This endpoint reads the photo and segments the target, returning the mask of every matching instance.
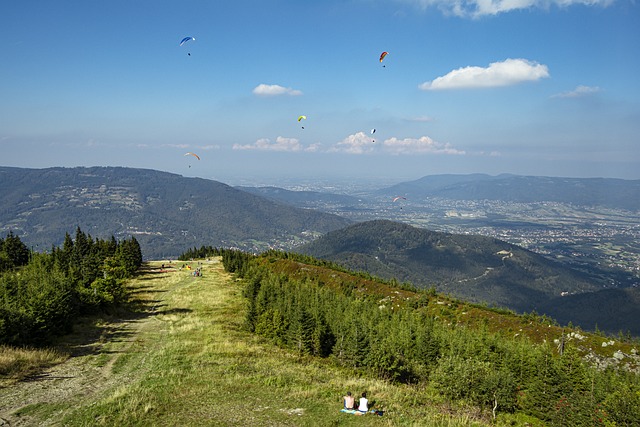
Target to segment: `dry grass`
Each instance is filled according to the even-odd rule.
[[[16,382],[32,376],[51,366],[61,363],[68,358],[68,355],[53,349],[48,348],[44,349],[20,348],[16,348],[8,346],[0,345],[0,386],[8,386]]]

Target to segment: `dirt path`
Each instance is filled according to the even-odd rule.
[[[65,412],[77,405],[90,402],[101,393],[131,379],[127,377],[130,373],[114,373],[114,366],[121,354],[125,354],[137,340],[143,330],[153,328],[155,324],[153,315],[162,304],[163,292],[149,285],[142,285],[134,289],[132,296],[141,306],[140,312],[94,325],[70,337],[59,346],[61,350],[72,355],[66,361],[47,370],[34,377],[5,388],[0,388],[0,426],[10,426],[53,425],[64,416]],[[48,423],[33,419],[29,414],[28,407],[44,403],[51,404],[61,403],[59,411],[51,413]],[[139,280],[153,282],[151,278],[172,282],[177,275],[173,271],[162,272],[154,263],[143,270]]]

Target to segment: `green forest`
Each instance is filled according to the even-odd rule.
[[[142,255],[140,246],[134,237],[119,242],[113,236],[110,240],[95,239],[78,228],[73,239],[67,232],[62,247],[52,247],[49,253],[35,252],[24,244],[17,236],[10,232],[6,237],[0,240],[0,345],[27,346],[39,346],[48,344],[55,337],[69,332],[77,317],[85,313],[95,313],[123,302],[126,298],[126,280],[134,274],[142,264]]]
[[[299,354],[331,360],[352,370],[359,375],[371,375],[393,382],[404,383],[415,387],[417,405],[422,389],[437,394],[453,402],[474,405],[495,418],[505,413],[522,422],[538,422],[554,426],[638,426],[640,418],[640,379],[636,373],[616,367],[598,368],[586,361],[579,346],[563,339],[560,345],[543,340],[495,327],[486,318],[471,326],[458,321],[449,307],[460,303],[454,300],[441,306],[442,298],[433,291],[414,291],[392,287],[374,278],[348,274],[326,262],[295,254],[271,252],[256,256],[234,251],[214,251],[208,254],[204,249],[187,252],[186,256],[222,254],[224,267],[246,282],[244,294],[248,301],[245,327],[277,344]],[[534,316],[525,317],[505,312],[505,317],[528,324],[551,328],[550,319]]]

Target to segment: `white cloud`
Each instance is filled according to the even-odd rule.
[[[350,135],[336,144],[327,151],[332,152],[342,152],[352,154],[363,154],[373,152],[376,144],[374,139],[362,132],[357,132],[356,134]]]
[[[575,98],[580,97],[587,96],[591,95],[600,91],[600,87],[594,87],[579,85],[574,90],[558,94],[551,96],[554,98]]]
[[[276,96],[283,95],[298,96],[303,94],[300,90],[296,90],[289,87],[285,87],[278,85],[259,84],[258,86],[253,89],[253,93],[258,96]]]
[[[450,144],[437,142],[426,136],[418,138],[411,138],[399,139],[394,137],[386,140],[382,143],[385,150],[393,154],[441,154],[462,155],[466,153],[464,151],[453,148]]]
[[[437,78],[430,82],[425,82],[419,85],[419,88],[423,90],[437,90],[467,88],[474,88],[495,87],[512,85],[528,81],[536,81],[542,78],[550,77],[547,66],[523,59],[508,59],[502,62],[494,62],[485,68],[474,66],[465,67],[454,70],[443,76]]]
[[[491,15],[495,15],[512,11],[532,8],[547,9],[551,6],[562,7],[569,7],[575,5],[607,7],[616,0],[398,0],[402,2],[412,4],[422,9],[427,9],[433,7],[440,9],[446,14],[451,14],[456,16],[477,18],[482,16]]]
[[[274,142],[267,138],[258,139],[255,143],[246,145],[236,144],[233,145],[233,150],[249,150],[268,151],[291,152],[307,151],[302,144],[300,144],[299,140],[295,138],[289,138],[278,136]],[[313,148],[311,151],[315,151]]]

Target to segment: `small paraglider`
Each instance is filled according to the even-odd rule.
[[[298,122],[302,122],[300,121],[305,120],[308,118],[304,115],[300,115],[298,118]],[[302,129],[304,129],[304,126],[302,126]]]
[[[397,196],[393,198],[393,203],[394,203],[399,200],[408,200],[405,197],[401,196]],[[402,209],[402,206],[399,208]]]
[[[190,152],[188,152],[183,155],[185,156],[192,156],[196,158],[198,160],[200,160],[200,158],[197,154]],[[189,168],[191,168],[191,166],[189,163]]]
[[[371,129],[370,133],[371,135],[375,134],[376,130],[374,127],[373,129]],[[372,142],[375,143],[375,138],[372,137]]]
[[[383,51],[380,56],[379,61],[381,64],[385,58],[388,54],[388,52],[387,51]],[[386,67],[384,64],[383,67]]]
[[[195,39],[194,37],[188,36],[189,37],[185,37],[180,41],[179,46],[181,47],[186,43],[190,41],[195,41]],[[191,56],[190,52],[188,52],[188,55]]]

